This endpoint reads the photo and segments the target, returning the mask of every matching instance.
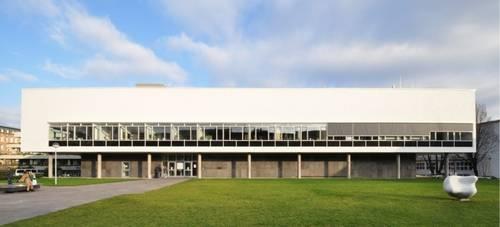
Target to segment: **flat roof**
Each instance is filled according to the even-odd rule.
[[[50,87],[28,88],[24,88],[21,90],[60,90],[58,89],[66,90],[64,89],[73,90],[96,90],[109,89],[124,90],[128,89],[132,90],[145,89],[157,89],[161,90],[165,89],[170,90],[186,90],[190,89],[197,90],[302,90],[344,90],[371,90],[398,91],[396,90],[405,91],[419,91],[417,90],[427,91],[431,90],[438,91],[476,91],[476,89],[464,88],[387,88],[365,87],[367,88],[359,87],[354,87],[350,88],[344,87],[171,87],[149,86],[140,86],[136,87]]]

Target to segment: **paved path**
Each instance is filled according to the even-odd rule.
[[[127,194],[141,193],[152,190],[168,186],[188,180],[188,179],[171,179],[140,180],[121,182],[79,186],[72,186],[50,187],[46,186],[35,192],[0,193],[0,225],[44,214],[95,201],[120,195]]]

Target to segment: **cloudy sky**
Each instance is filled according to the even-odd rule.
[[[353,0],[325,1],[264,0],[260,1],[218,0],[195,1],[181,0],[134,1],[110,0],[102,1],[0,0],[0,125],[19,126],[21,94],[21,88],[37,87],[132,86],[137,83],[163,83],[170,86],[183,87],[390,87],[402,80],[403,87],[444,87],[477,89],[477,102],[487,105],[489,114],[494,119],[499,119],[499,2],[495,0],[471,1],[452,0],[388,1]]]

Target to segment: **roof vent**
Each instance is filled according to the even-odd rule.
[[[142,88],[154,88],[167,87],[163,84],[155,83],[139,83],[135,85],[135,87]]]

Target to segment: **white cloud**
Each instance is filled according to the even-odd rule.
[[[11,12],[19,13],[19,12],[23,13],[27,15],[38,15],[48,17],[55,17],[59,15],[61,10],[57,7],[52,0],[24,0],[19,2],[11,1],[2,1],[2,7],[6,9]]]
[[[199,1],[187,0],[162,0],[163,6],[167,13],[174,16],[174,18],[182,23],[186,29],[199,34],[207,34],[214,39],[233,37],[238,35],[237,26],[239,21],[240,11],[249,5],[250,1],[232,0],[203,0]]]
[[[125,34],[118,30],[112,22],[107,18],[98,17],[90,15],[82,6],[75,3],[66,3],[57,9],[58,15],[48,18],[49,24],[47,30],[49,37],[65,47],[69,45],[76,49],[84,47],[86,51],[92,51],[95,53],[81,62],[76,64],[68,65],[49,61],[44,64],[43,69],[50,72],[65,78],[76,78],[87,76],[102,78],[114,78],[126,76],[146,76],[162,78],[181,85],[186,79],[186,73],[179,65],[174,62],[170,62],[160,58],[150,49],[130,40]]]
[[[74,67],[58,64],[52,63],[52,61],[47,59],[42,68],[46,71],[57,75],[63,78],[68,79],[76,79],[82,76],[82,72],[78,69]]]
[[[14,69],[5,69],[1,71],[0,72],[0,82],[3,81],[16,81],[33,82],[38,81],[38,78],[32,74],[24,72]]]
[[[390,86],[401,75],[405,81],[411,81],[421,87],[434,87],[477,88],[478,102],[486,103],[495,118],[500,116],[498,109],[499,79],[498,63],[499,59],[499,30],[497,18],[493,18],[497,23],[491,23],[491,14],[487,13],[488,8],[455,4],[451,3],[434,6],[438,12],[440,7],[447,7],[450,11],[445,14],[429,11],[428,4],[412,6],[415,10],[405,15],[408,21],[387,21],[387,17],[374,16],[371,7],[384,7],[373,4],[314,2],[318,4],[304,4],[300,2],[286,1],[268,4],[264,2],[258,9],[259,13],[257,18],[245,16],[246,9],[230,4],[224,6],[234,8],[229,12],[236,12],[240,14],[227,16],[230,22],[216,27],[207,26],[211,19],[193,21],[199,15],[201,19],[219,11],[215,8],[201,14],[198,9],[188,8],[189,3],[175,2],[175,4],[184,4],[182,14],[172,12],[171,16],[190,26],[195,32],[163,38],[168,50],[183,51],[190,54],[195,61],[201,63],[213,77],[216,83],[227,86]],[[225,36],[222,40],[206,39],[204,35],[220,31],[220,26],[229,31],[237,31],[242,35],[234,36]],[[463,8],[469,8],[467,15],[461,13]],[[404,26],[390,30],[391,26]],[[411,3],[401,3],[406,7]],[[396,8],[389,12],[399,12]],[[426,15],[426,20],[422,19],[421,15]],[[176,5],[171,10],[181,7]]]

